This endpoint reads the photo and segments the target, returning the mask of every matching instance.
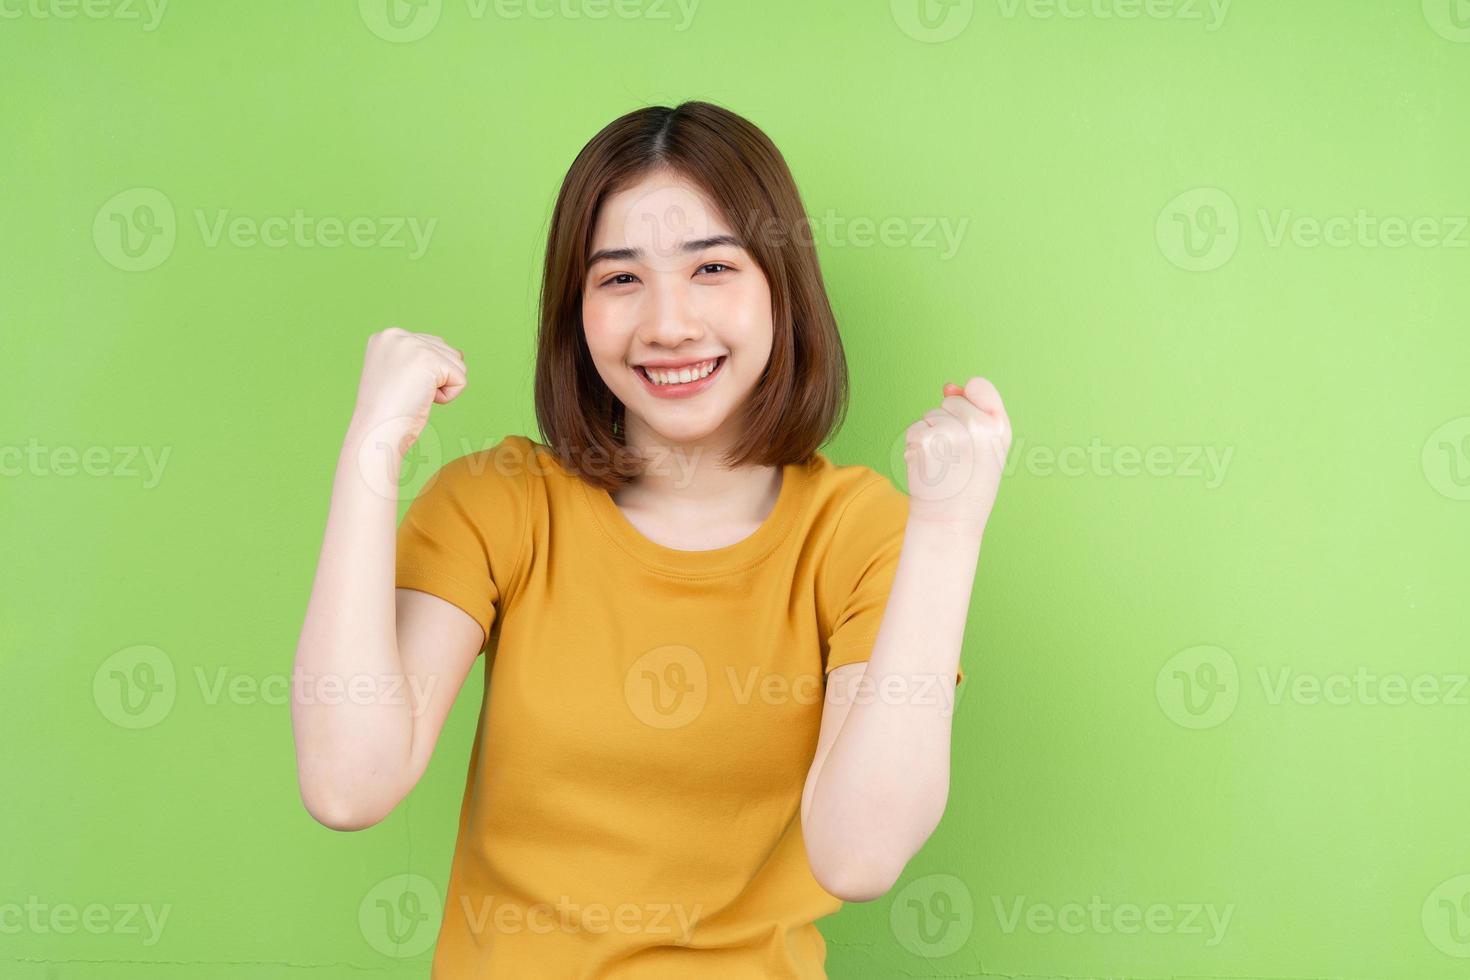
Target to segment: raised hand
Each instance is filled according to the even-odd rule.
[[[909,519],[971,526],[982,530],[992,510],[1012,440],[1011,425],[996,387],[984,377],[972,377],[963,387],[946,382],[941,403],[907,428],[904,455],[908,474]]]
[[[451,402],[467,385],[464,354],[436,335],[410,332],[394,326],[371,335],[368,341],[353,419],[354,426],[378,432],[391,430],[400,456],[405,455],[428,422],[431,405]]]

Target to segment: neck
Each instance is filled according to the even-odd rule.
[[[666,440],[646,427],[638,418],[626,418],[626,444],[647,462],[644,473],[612,496],[620,507],[699,519],[703,515],[727,521],[762,521],[771,511],[781,489],[782,467],[765,465],[726,466],[723,456],[732,442],[721,429],[701,439],[685,442]]]

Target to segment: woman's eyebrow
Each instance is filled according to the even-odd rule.
[[[732,235],[724,234],[706,238],[687,241],[681,245],[679,251],[686,254],[698,252],[718,246],[744,247],[738,238]],[[628,248],[602,249],[594,252],[586,262],[589,267],[602,260],[623,261],[641,261],[645,254],[641,247]]]

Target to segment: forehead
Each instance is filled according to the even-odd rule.
[[[678,241],[706,238],[733,233],[717,206],[698,185],[673,172],[659,171],[646,175],[634,184],[608,195],[600,208],[593,231],[593,249],[613,248],[625,245],[645,244],[651,241],[666,244]]]

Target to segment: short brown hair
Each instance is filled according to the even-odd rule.
[[[655,171],[670,170],[695,184],[713,201],[768,279],[772,300],[773,339],[769,363],[741,411],[742,434],[725,458],[726,465],[803,463],[842,426],[848,399],[847,369],[837,325],[826,294],[805,209],[787,164],[768,136],[745,118],[706,101],[689,101],[674,107],[648,107],[620,116],[591,139],[576,157],[563,181],[552,216],[545,257],[535,378],[535,409],[542,436],[568,471],[610,492],[630,482],[642,469],[624,447],[623,408],[596,371],[584,336],[581,308],[596,215],[606,198]]]

